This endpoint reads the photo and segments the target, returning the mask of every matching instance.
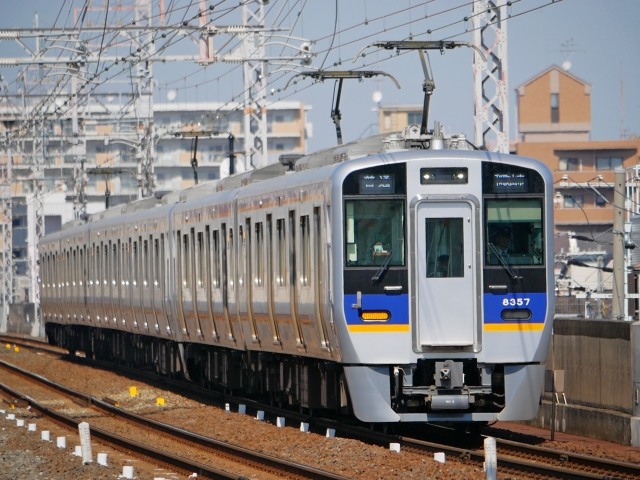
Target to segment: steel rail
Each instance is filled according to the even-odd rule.
[[[43,377],[0,360],[0,366],[42,384],[63,394],[83,401],[116,416],[166,434],[178,439],[188,441],[204,447],[213,449],[230,456],[301,477],[320,480],[345,480],[347,477],[257,452],[246,448],[229,444],[170,425],[152,420],[137,414],[121,409],[103,401],[51,381]],[[90,425],[92,435],[119,446],[154,459],[164,461],[184,470],[189,470],[204,476],[215,478],[245,478],[168,453],[110,433]],[[0,389],[17,398],[25,401],[33,408],[61,423],[75,427],[81,422],[41,404],[33,399],[16,391],[5,385],[0,383]]]
[[[544,475],[552,475],[559,478],[576,479],[599,479],[616,477],[605,477],[600,473],[586,472],[565,468],[569,465],[595,469],[640,478],[640,466],[635,464],[606,459],[601,459],[579,454],[521,443],[497,438],[496,443],[499,450],[508,450],[518,453],[540,457],[558,462],[559,466],[513,458],[506,455],[498,455],[498,467]],[[332,420],[316,418],[263,404],[252,400],[222,395],[223,399],[257,410],[263,410],[272,414],[310,423],[316,428],[332,428],[346,436],[362,439],[385,446],[392,442],[399,443],[408,449],[433,452],[443,452],[448,456],[480,463],[484,462],[484,452],[480,450],[466,449],[443,444],[428,442],[403,436],[374,432],[365,428]],[[211,396],[217,392],[193,385],[188,385],[183,382],[152,375],[146,375],[142,372],[122,365],[115,365],[121,372],[163,383],[192,394]],[[8,336],[0,336],[0,341],[9,341],[17,344],[22,343],[25,347],[39,348],[59,354],[61,349],[42,342]],[[85,365],[94,364],[115,367],[111,363],[86,359],[81,357],[68,357]]]

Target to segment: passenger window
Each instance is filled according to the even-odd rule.
[[[464,253],[463,218],[425,218],[426,242],[426,267],[427,277],[464,277]]]
[[[72,252],[72,272],[71,282],[72,286],[76,286],[76,282],[77,262],[77,253],[75,249]]]
[[[190,278],[191,280],[191,263],[189,260],[189,251],[190,253],[189,244],[189,237],[186,233],[184,236],[183,234],[182,264],[183,286],[190,289],[191,285]]]
[[[79,281],[79,286],[83,286],[84,281],[83,283],[85,273],[84,256],[84,250],[80,248],[79,252],[80,260]]]
[[[198,288],[204,288],[205,284],[204,280],[205,276],[206,268],[205,260],[204,243],[203,233],[198,231],[197,236],[197,256],[196,260],[197,266],[197,284]]]
[[[132,282],[134,287],[138,286],[137,285],[138,277],[138,245],[137,241],[133,241],[133,263],[132,261],[133,268],[133,275]]]
[[[300,216],[300,226],[301,252],[300,250],[301,260],[300,281],[302,286],[309,286],[310,266],[310,245],[309,222],[309,216]]]
[[[103,279],[104,285],[108,285],[108,279],[110,274],[109,269],[109,246],[105,244],[103,247],[104,257]]]
[[[165,239],[164,234],[161,234],[160,241],[160,282],[162,282],[162,288],[166,288],[165,261],[166,263],[165,254]]]
[[[229,228],[229,243],[228,245],[229,255],[228,255],[230,267],[229,284],[229,288],[233,290],[235,279],[235,255],[233,233],[233,229]]]
[[[149,256],[148,241],[144,239],[143,246],[142,266],[143,268],[143,283],[144,287],[148,287],[149,273],[148,268],[149,270],[149,261],[148,254]]]
[[[160,253],[159,240],[155,238],[154,243],[154,286],[159,289],[160,283],[160,264],[161,266]]]
[[[96,285],[101,287],[102,283],[102,271],[103,267],[102,262],[102,250],[101,246],[97,246],[96,249],[97,274]]]
[[[256,248],[255,257],[256,261],[255,270],[255,283],[254,281],[256,287],[262,287],[264,280],[264,255],[263,224],[260,222],[255,224],[255,250]]]
[[[286,252],[285,219],[278,219],[276,227],[277,229],[278,253],[278,268],[277,273],[276,282],[278,286],[282,286],[286,285]]]
[[[220,288],[220,262],[219,239],[219,233],[217,229],[212,232],[212,240],[213,244],[212,247],[213,251],[212,260],[212,285],[216,288]]]
[[[128,244],[124,243],[122,246],[121,256],[122,268],[122,285],[126,286],[130,285],[130,259],[128,258],[129,248]],[[126,289],[123,289],[123,293],[126,292]]]
[[[244,280],[245,258],[247,253],[246,248],[246,240],[244,236],[244,231],[242,226],[239,226],[239,238],[241,251],[239,252],[238,259],[238,284],[241,289],[244,285],[243,278]]]

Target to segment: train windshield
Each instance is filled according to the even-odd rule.
[[[486,240],[485,261],[487,265],[500,265],[505,263],[512,265],[543,265],[543,237],[542,198],[534,199],[513,199],[485,200],[485,236]]]
[[[405,266],[404,231],[404,200],[386,200],[345,200],[346,266],[380,266],[384,264],[391,266]]]

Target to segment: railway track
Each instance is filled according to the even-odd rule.
[[[199,449],[206,455],[215,455],[256,470],[295,479],[346,480],[347,477],[268,455],[223,442],[141,416],[121,409],[106,402],[66,387],[2,361],[0,367],[74,400],[75,403],[84,404],[119,419],[151,431],[195,449]],[[199,462],[113,433],[105,429],[91,425],[91,436],[120,451],[132,452],[146,460],[177,469],[187,474],[197,473],[199,477],[218,479],[246,479],[246,477]],[[81,420],[62,413],[0,382],[0,390],[60,425],[76,429]]]
[[[526,473],[534,477],[573,479],[640,479],[640,466],[629,463],[591,457],[584,455],[511,441],[496,438],[498,453],[498,467],[501,472],[519,474]],[[376,444],[388,446],[392,442],[401,443],[403,450],[425,453],[444,452],[448,459],[482,464],[484,460],[484,452],[478,449],[462,448],[446,444],[430,442],[409,437],[382,433],[365,428],[331,420],[315,418],[265,405],[254,401],[229,397],[222,397],[223,402],[232,399],[233,402],[246,404],[249,410],[264,410],[275,416],[284,416],[292,420],[309,422],[315,430],[319,431],[326,428],[333,428],[342,436],[355,438]],[[55,353],[61,353],[61,349],[33,341],[0,336],[0,341],[8,341],[28,347],[42,349]],[[184,382],[161,380],[163,384],[170,383],[180,390],[201,395],[214,392],[196,386],[185,386]],[[140,372],[126,367],[117,367],[123,373],[134,374],[140,378]],[[95,362],[79,358],[79,361],[93,364]],[[153,376],[157,382],[159,377]],[[78,392],[73,393],[84,396]],[[167,428],[179,430],[174,427]],[[110,409],[116,408],[109,405]]]

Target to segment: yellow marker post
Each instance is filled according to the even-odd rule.
[[[20,350],[18,346],[15,346],[14,348],[15,352],[19,352]]]
[[[130,397],[134,397],[138,395],[137,388],[138,387],[133,386],[131,387],[130,388]]]
[[[165,399],[161,397],[157,397],[156,402],[157,405],[160,406],[164,406],[165,404]]]
[[[7,343],[6,346],[7,349],[10,349],[11,348],[11,344]]]

